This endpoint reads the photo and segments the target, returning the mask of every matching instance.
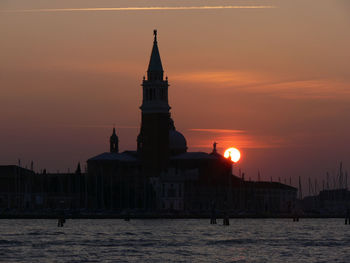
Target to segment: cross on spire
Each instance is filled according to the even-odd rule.
[[[157,29],[154,29],[153,34],[154,32],[154,40],[156,43],[157,39]]]

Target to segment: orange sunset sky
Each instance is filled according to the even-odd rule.
[[[34,161],[35,170],[46,168],[51,172],[73,170],[79,161],[83,163],[89,158],[109,149],[108,140],[115,123],[120,143],[120,150],[135,150],[141,117],[141,82],[147,68],[153,40],[153,29],[158,29],[158,43],[165,73],[169,78],[169,99],[176,128],[185,135],[190,151],[212,151],[212,142],[217,141],[220,153],[232,146],[241,150],[242,158],[238,165],[247,173],[246,177],[256,181],[258,169],[263,180],[292,179],[293,184],[297,186],[297,177],[302,176],[304,182],[318,178],[319,186],[327,171],[334,175],[341,159],[346,169],[350,168],[350,0],[261,0],[220,1],[212,0],[165,1],[69,0],[34,1],[1,0],[0,5],[0,123],[0,164],[17,164],[19,157],[24,167]]]

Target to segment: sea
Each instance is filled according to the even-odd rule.
[[[345,225],[343,219],[302,219],[298,222],[294,222],[290,219],[230,219],[230,225],[225,227],[219,219],[216,225],[210,225],[209,219],[133,219],[126,221],[119,219],[68,219],[63,227],[57,227],[57,220],[39,219],[10,220],[0,219],[0,262],[151,262],[298,262],[350,262],[350,225]]]

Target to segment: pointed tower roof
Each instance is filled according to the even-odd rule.
[[[113,128],[113,132],[111,136],[110,137],[110,152],[113,153],[118,153],[119,150],[118,145],[119,140],[117,134],[116,136],[116,131],[114,126]]]
[[[154,39],[152,51],[148,68],[148,74],[152,72],[156,72],[163,73],[163,69],[161,60],[158,48],[157,41],[157,30],[154,30]]]
[[[110,137],[111,142],[113,140],[118,140],[118,136],[116,135],[116,131],[115,127],[113,127],[113,131],[111,136]]]
[[[80,162],[78,162],[77,168],[75,172],[77,174],[81,174],[81,169]]]

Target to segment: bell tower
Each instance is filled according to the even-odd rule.
[[[119,140],[117,134],[116,136],[116,132],[115,128],[113,128],[113,132],[111,136],[110,137],[110,152],[113,153],[118,153],[119,151]]]
[[[142,82],[143,96],[142,104],[140,108],[142,113],[141,122],[141,128],[140,133],[137,139],[137,145],[138,151],[142,159],[143,166],[146,173],[152,176],[158,175],[167,167],[169,159],[169,121],[170,115],[169,113],[170,107],[168,103],[168,88],[169,86],[167,78],[164,81],[164,73],[158,48],[157,37],[157,30],[154,30],[154,38],[152,51],[147,72],[147,78],[144,77]]]

